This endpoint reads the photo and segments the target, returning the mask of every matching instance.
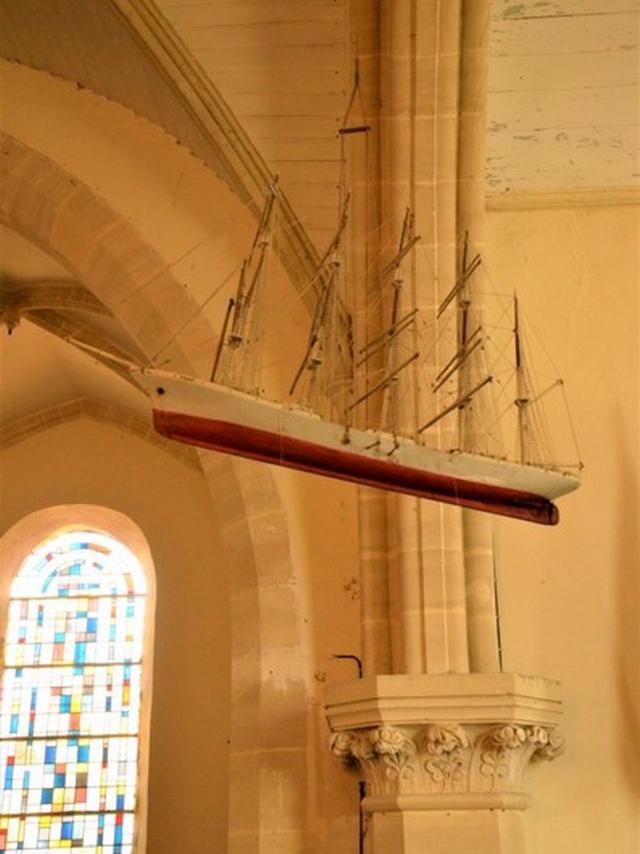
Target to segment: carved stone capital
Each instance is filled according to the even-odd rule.
[[[385,791],[387,781],[392,786],[402,786],[402,780],[411,778],[415,771],[414,765],[417,752],[416,745],[409,734],[400,729],[392,727],[376,727],[368,729],[340,732],[333,735],[331,741],[331,748],[334,754],[342,758],[349,765],[358,765],[374,788]]]
[[[331,751],[349,765],[358,767],[368,783],[368,797],[423,794],[428,795],[457,793],[482,794],[523,795],[523,774],[530,760],[537,755],[550,760],[561,751],[562,738],[557,731],[539,726],[500,724],[462,726],[456,723],[434,722],[425,726],[377,727],[338,732],[331,739]],[[501,800],[520,804],[521,798],[507,798]]]
[[[514,684],[510,679],[488,678],[480,680],[471,677],[475,689],[464,701],[460,694],[453,702],[447,677],[411,677],[410,684],[398,677],[395,701],[391,701],[390,682],[386,683],[384,698],[371,696],[371,686],[352,682],[347,690],[334,690],[330,697],[337,702],[327,704],[328,720],[343,720],[348,716],[356,718],[350,727],[336,727],[331,739],[331,748],[334,754],[363,775],[367,783],[366,809],[373,812],[403,809],[525,808],[528,804],[524,781],[525,770],[533,758],[551,759],[563,752],[563,740],[557,729],[559,697],[545,680],[537,680],[537,699],[533,689],[536,683],[528,683],[526,695],[518,696],[505,690]],[[428,712],[440,706],[452,711],[452,704],[459,706],[457,720],[433,719]],[[416,679],[421,679],[424,693],[422,721],[417,720],[415,712]],[[384,699],[391,711],[384,722],[380,720],[380,702]],[[413,689],[407,704],[407,685]],[[530,705],[529,712],[522,712],[525,704]]]

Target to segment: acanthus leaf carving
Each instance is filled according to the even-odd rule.
[[[412,775],[414,771],[413,760],[416,753],[416,746],[412,739],[405,733],[398,729],[389,727],[382,727],[371,731],[370,736],[375,752],[386,766],[386,775],[388,779],[393,780]]]
[[[527,742],[527,734],[524,728],[516,725],[505,725],[495,727],[485,734],[480,755],[480,774],[490,779],[492,790],[497,790],[501,781],[510,778],[513,757],[511,753],[519,750]]]
[[[539,739],[535,741],[535,748],[533,754],[533,759],[542,759],[550,761],[563,754],[565,749],[565,742],[564,737],[558,729],[547,731],[538,727],[534,729],[541,729],[544,736],[543,740]]]
[[[338,732],[332,736],[331,747],[334,754],[352,766],[358,766],[362,771],[372,794],[397,794],[412,792],[425,792],[434,794],[476,792],[521,792],[524,769],[531,758],[551,759],[563,752],[564,740],[557,730],[539,726],[510,723],[485,725],[475,724],[462,725],[449,722],[432,722],[422,726],[378,726]]]
[[[456,724],[434,724],[426,727],[421,736],[419,743],[423,751],[427,756],[424,766],[434,783],[440,786],[442,791],[453,789],[463,780],[465,765],[465,753],[469,752],[470,744],[469,737],[463,728]]]

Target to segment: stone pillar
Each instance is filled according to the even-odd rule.
[[[410,263],[404,266],[403,311],[417,308],[425,325],[433,320],[438,303],[454,284],[456,272],[456,172],[460,10],[458,0],[441,4],[426,0],[381,5],[381,134],[382,138],[381,195],[387,222],[383,243],[393,253],[406,207],[415,212],[416,230],[422,237]],[[461,509],[404,496],[390,496],[390,568],[392,669],[398,673],[468,672],[466,609]],[[429,383],[438,371],[438,348],[417,340],[416,347],[424,351],[419,371],[409,367],[398,383],[399,424],[409,429],[427,421],[433,404]],[[450,447],[452,443],[441,423],[428,431],[427,442]]]
[[[441,854],[518,854],[525,850],[520,814],[528,805],[525,776],[530,761],[553,758],[562,751],[563,741],[557,729],[561,709],[560,686],[552,680],[511,674],[379,676],[331,686],[327,692],[327,716],[333,733],[331,746],[335,755],[366,780],[367,792],[363,805],[367,818],[367,854],[417,854],[428,849]]]
[[[457,172],[457,246],[464,246],[465,234],[469,234],[471,255],[484,249],[485,209],[486,115],[490,2],[474,0],[462,0],[460,50],[461,54]],[[497,611],[495,589],[493,539],[493,520],[490,516],[471,511],[463,511],[463,528],[469,656],[469,664],[471,672],[494,672],[500,668],[497,629]],[[473,300],[478,304],[477,294]]]
[[[525,777],[530,761],[553,758],[563,747],[557,728],[561,707],[559,684],[542,678],[500,673],[493,566],[493,529],[490,517],[404,496],[388,495],[385,515],[378,502],[361,516],[365,679],[327,687],[326,704],[333,753],[366,782],[366,853],[375,854],[524,854],[525,842],[521,815],[528,804]],[[490,0],[411,0],[367,5],[370,14],[379,14],[380,110],[375,129],[379,129],[380,257],[393,256],[405,208],[413,210],[421,239],[412,259],[403,266],[405,310],[417,308],[426,325],[434,322],[439,304],[455,284],[465,234],[468,230],[472,254],[483,240],[485,111]],[[437,345],[416,372],[405,371],[401,378],[399,424],[425,423],[434,412],[430,383],[442,365]],[[428,443],[450,449],[456,441],[444,421],[428,430]],[[386,298],[372,290],[367,297],[378,305]],[[448,345],[456,346],[453,323]],[[392,674],[379,676],[387,661]]]

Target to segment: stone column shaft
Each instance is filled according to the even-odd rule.
[[[382,5],[382,150],[383,211],[387,214],[386,246],[393,253],[407,206],[416,214],[416,228],[422,239],[411,263],[406,264],[403,293],[405,310],[418,307],[426,323],[432,321],[438,301],[454,284],[456,255],[456,188],[459,18],[459,3],[436,4],[427,0],[414,0],[410,3]],[[394,673],[466,672],[468,667],[461,515],[459,509],[399,496],[389,498],[393,523],[392,566],[392,660]],[[432,402],[422,363],[419,372],[408,372],[400,384],[401,426],[411,428],[427,418]],[[440,425],[428,438],[449,445]],[[435,372],[439,355],[435,348],[426,369]],[[430,348],[426,341],[415,340],[416,347]]]
[[[461,56],[461,77],[459,111],[459,140],[457,170],[457,241],[459,246],[464,245],[465,235],[469,234],[471,256],[484,248],[485,211],[486,111],[489,52],[488,47],[489,32],[490,0],[462,0]],[[472,511],[462,511],[466,578],[466,597],[469,643],[470,670],[477,672],[498,672],[501,668],[498,640],[492,516]]]

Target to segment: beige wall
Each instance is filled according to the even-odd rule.
[[[82,418],[34,435],[3,452],[0,458],[1,489],[0,528],[3,532],[26,514],[51,505],[80,503],[101,505],[122,512],[138,524],[147,539],[155,566],[157,587],[149,787],[148,851],[154,854],[226,850],[228,765],[227,760],[229,724],[229,618],[225,566],[218,539],[211,498],[201,474],[165,453],[115,427]]]
[[[637,208],[608,206],[492,212],[489,219],[487,257],[495,288],[508,291],[514,286],[565,378],[586,466],[583,489],[561,502],[561,524],[554,530],[501,521],[497,524],[504,669],[558,677],[564,684],[566,706],[567,756],[532,773],[534,805],[526,817],[531,854],[633,852],[634,828],[632,777],[638,765],[638,748],[630,741],[638,730],[637,613],[637,471],[638,399]],[[2,531],[30,511],[53,504],[80,502],[103,504],[129,515],[147,535],[157,570],[157,614],[150,784],[149,853],[225,851],[230,646],[224,568],[215,523],[215,476],[211,476],[213,502],[201,474],[119,429],[82,419],[29,438],[2,454],[3,499],[0,518]],[[117,106],[51,78],[12,66],[8,68],[3,120],[7,128],[79,176],[117,210],[159,251],[199,305],[238,261],[254,226],[240,205],[201,165],[161,132]],[[273,550],[284,550],[293,570],[285,581],[295,592],[285,601],[281,580],[268,586],[251,577],[261,596],[259,611],[248,611],[246,621],[258,622],[260,649],[248,648],[248,658],[264,655],[263,689],[268,694],[267,668],[272,660],[286,673],[286,661],[272,650],[289,601],[302,625],[292,675],[305,679],[303,700],[311,726],[302,749],[310,760],[301,772],[261,765],[264,787],[300,812],[293,819],[338,854],[354,851],[356,843],[355,778],[337,769],[326,748],[327,731],[321,708],[323,682],[351,677],[351,666],[331,659],[332,652],[359,652],[355,489],[308,476],[278,473],[274,479],[287,523]],[[265,700],[254,741],[263,746],[269,724],[291,721],[280,711],[276,717]],[[197,340],[190,330],[179,336],[194,358],[205,350],[209,365],[212,340]],[[273,681],[279,707],[293,708],[292,682]],[[150,298],[170,315],[173,295],[150,289]],[[292,342],[305,310],[298,303],[286,331]],[[290,816],[259,814],[264,824],[284,826]],[[246,561],[268,561],[257,545]],[[280,750],[288,734],[278,731]]]
[[[559,678],[564,688],[566,754],[550,766],[532,770],[533,808],[525,815],[531,854],[635,852],[638,841],[637,785],[640,760],[640,670],[638,666],[638,387],[638,207],[608,206],[494,212],[489,216],[487,256],[494,284],[506,290],[517,286],[519,296],[564,379],[585,466],[581,490],[559,502],[561,521],[555,530],[500,520],[498,527],[498,566],[504,668]]]

